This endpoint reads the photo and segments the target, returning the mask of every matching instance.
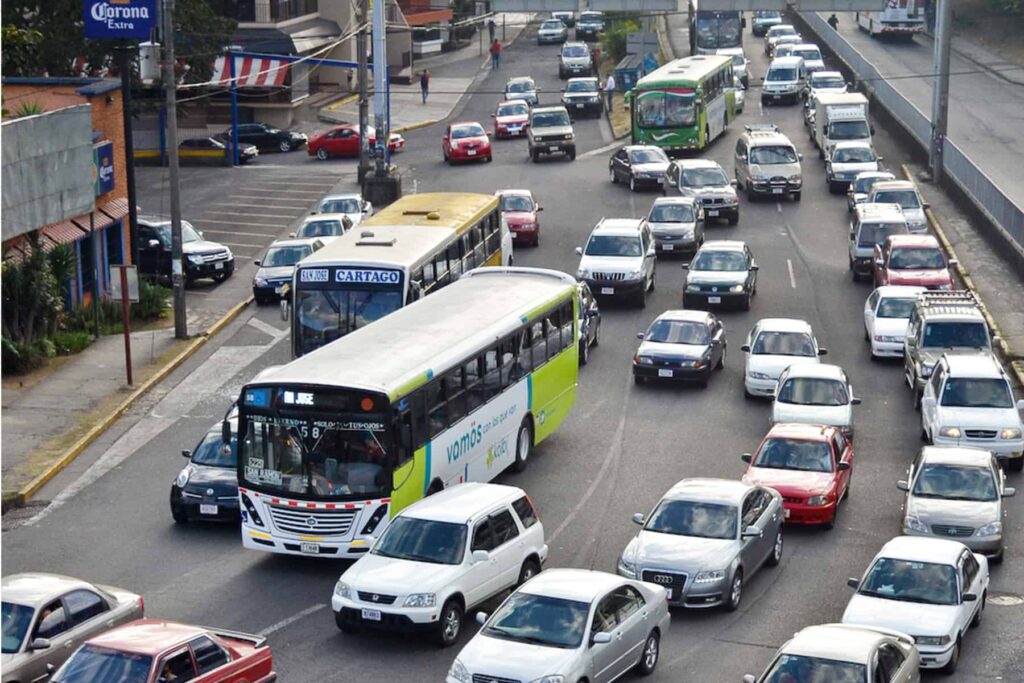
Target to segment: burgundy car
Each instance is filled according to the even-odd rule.
[[[530,190],[524,189],[506,189],[494,193],[500,198],[500,208],[509,228],[515,244],[530,244],[538,247],[541,227],[538,213],[544,209],[537,203]]]
[[[891,235],[882,243],[875,246],[873,265],[875,286],[898,285],[921,286],[931,289],[950,290],[953,284],[949,268],[957,262],[953,260],[947,261],[936,238],[930,235]]]
[[[523,100],[511,100],[499,102],[495,114],[491,115],[495,122],[494,134],[496,138],[501,139],[521,136],[525,136],[529,115],[529,105]]]
[[[321,160],[326,160],[333,157],[358,157],[360,152],[360,135],[358,125],[350,124],[343,124],[313,136],[308,142],[307,149],[309,155]],[[405,145],[405,140],[399,133],[390,133],[389,138],[389,148],[391,152],[401,151]],[[368,146],[372,148],[376,145],[376,131],[371,125],[367,129]]]
[[[490,138],[480,123],[476,122],[460,122],[449,125],[442,139],[442,149],[444,160],[449,163],[453,163],[457,161],[470,161],[481,160],[492,161],[492,150]]]

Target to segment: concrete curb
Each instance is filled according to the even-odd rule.
[[[11,501],[14,507],[24,507],[31,498],[49,481],[76,458],[99,437],[138,400],[187,360],[207,342],[237,317],[255,299],[251,295],[233,307],[207,330],[189,343],[188,347],[161,368],[78,440],[59,458],[49,467],[18,490]]]
[[[1016,360],[1017,355],[1004,338],[996,321],[990,313],[975,285],[969,271],[962,264],[956,254],[954,247],[948,239],[933,211],[929,208],[924,210],[927,218],[943,249],[949,257],[957,260],[955,270],[968,290],[972,292],[980,303],[983,315],[991,331],[1000,338],[999,346],[1004,356],[1007,360],[1020,385],[1024,387],[1024,362]],[[901,169],[906,179],[912,182],[916,182],[907,164],[902,164]]]
[[[353,94],[342,98],[328,105],[318,108],[318,113],[324,110],[333,111],[358,99],[359,95],[357,94]]]
[[[439,123],[440,119],[431,119],[392,129],[391,132],[399,134],[415,130]]]

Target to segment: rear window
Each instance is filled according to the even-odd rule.
[[[513,502],[512,507],[516,513],[520,520],[524,529],[529,528],[539,521],[537,513],[528,497],[524,496]]]

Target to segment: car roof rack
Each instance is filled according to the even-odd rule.
[[[744,124],[744,130],[749,133],[752,132],[780,132],[778,126],[772,123],[764,123],[760,124]]]
[[[973,292],[969,290],[929,290],[918,294],[917,300],[920,305],[927,306],[942,305],[946,306],[951,305],[967,305],[980,307],[980,303]]]

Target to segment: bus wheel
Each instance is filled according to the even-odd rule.
[[[443,490],[444,486],[443,482],[439,479],[434,479],[431,483],[426,492],[426,496],[430,496]]]
[[[529,419],[525,418],[521,424],[517,436],[515,458],[512,468],[515,472],[521,472],[526,469],[528,460],[532,449],[533,433],[532,425]]]

